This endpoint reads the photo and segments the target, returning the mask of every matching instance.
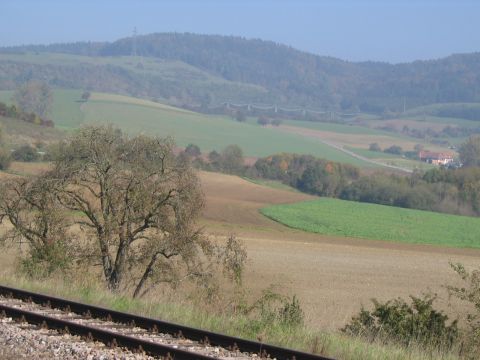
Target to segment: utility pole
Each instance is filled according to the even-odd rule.
[[[133,30],[132,47],[132,56],[137,57],[137,42],[136,44],[137,38],[137,30],[136,25]]]

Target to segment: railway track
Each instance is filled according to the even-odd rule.
[[[282,360],[332,360],[330,358],[224,335],[150,318],[139,316],[32,292],[4,286],[0,286],[0,315],[22,320],[43,327],[82,336],[87,339],[100,341],[111,346],[118,346],[127,348],[134,351],[140,351],[150,355],[171,359],[235,359],[239,360],[257,358],[268,358]]]

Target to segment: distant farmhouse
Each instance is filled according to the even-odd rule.
[[[431,164],[438,165],[446,165],[452,163],[454,159],[452,154],[427,151],[421,151],[417,154],[420,160]]]

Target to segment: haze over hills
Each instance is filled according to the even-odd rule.
[[[295,106],[306,106],[319,109],[368,112],[377,114],[402,111],[417,106],[440,103],[463,103],[480,102],[480,53],[459,54],[440,59],[392,65],[387,63],[371,62],[356,63],[311,54],[269,41],[228,36],[169,33],[159,33],[121,39],[114,42],[83,42],[79,43],[9,47],[0,49],[0,89],[12,89],[20,83],[33,77],[47,80],[51,85],[68,88],[81,87],[99,91],[106,91],[138,96],[163,99],[180,105],[214,105],[225,101],[266,103]]]

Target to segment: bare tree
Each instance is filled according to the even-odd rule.
[[[45,83],[40,81],[32,80],[20,86],[13,95],[13,100],[22,111],[27,112],[34,113],[43,118],[50,114],[53,103],[53,93],[49,86]]]
[[[112,291],[131,291],[134,297],[141,296],[160,283],[176,285],[187,279],[196,280],[205,285],[215,278],[214,274],[223,273],[218,267],[224,267],[224,273],[239,283],[246,255],[241,244],[231,237],[223,248],[207,238],[196,223],[205,202],[198,178],[188,163],[180,161],[173,155],[173,144],[171,140],[143,136],[129,137],[111,127],[92,127],[81,128],[69,141],[61,144],[55,156],[53,169],[35,178],[16,180],[2,184],[0,198],[0,221],[7,218],[13,226],[9,235],[11,239],[25,239],[32,257],[45,253],[44,263],[55,260],[47,250],[56,249],[68,265],[100,265],[101,276]]]
[[[83,216],[76,221],[87,234],[96,240],[98,258],[102,266],[104,277],[110,289],[117,290],[131,281],[134,286],[133,296],[140,295],[159,282],[176,283],[186,278],[196,277],[200,278],[206,275],[205,256],[213,255],[214,247],[196,226],[196,222],[204,203],[198,178],[187,165],[178,163],[173,155],[173,145],[170,140],[138,136],[131,138],[110,127],[88,127],[82,129],[62,149],[53,169],[47,176],[55,180],[57,198],[64,207],[72,211],[80,212]]]

